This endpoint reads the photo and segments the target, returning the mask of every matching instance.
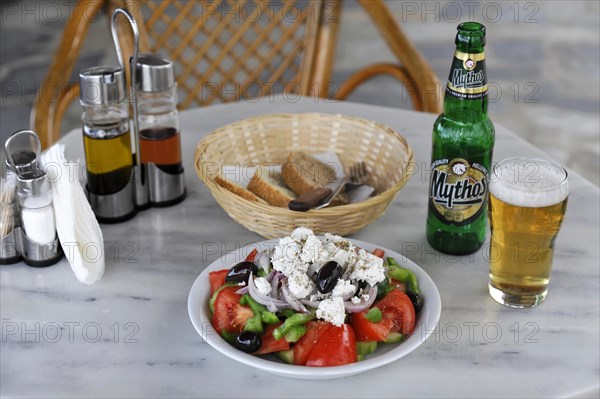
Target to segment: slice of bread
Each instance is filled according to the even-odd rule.
[[[286,187],[282,174],[278,171],[276,165],[268,164],[257,168],[256,172],[248,184],[248,190],[269,203],[274,206],[287,208],[290,201],[294,199],[297,196],[293,192]]]
[[[257,202],[261,202],[261,200],[251,192],[248,190],[217,175],[214,177],[214,181],[220,186],[241,197],[250,201]]]
[[[298,151],[296,152],[291,152],[283,166],[283,178],[287,186],[294,191],[295,194],[300,195],[336,181],[336,170],[330,165],[328,165],[305,153]],[[347,204],[348,201],[346,193],[342,192],[332,200],[332,205],[340,205]]]

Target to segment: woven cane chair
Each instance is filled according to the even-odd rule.
[[[232,0],[192,1],[90,0],[77,3],[64,31],[62,39],[50,69],[35,100],[31,118],[32,128],[39,134],[44,148],[60,138],[61,121],[67,107],[80,96],[78,83],[68,83],[90,23],[100,11],[109,16],[116,7],[127,8],[140,24],[140,51],[160,52],[175,62],[176,67],[180,109],[251,98],[285,91],[293,94],[344,99],[360,84],[378,74],[387,74],[401,81],[413,96],[413,104],[416,110],[439,112],[439,103],[422,96],[421,85],[439,85],[435,74],[406,38],[381,0],[361,0],[362,4],[403,66],[387,64],[378,64],[368,67],[352,76],[332,94],[329,89],[342,1],[338,0],[286,0],[274,1]],[[127,60],[132,53],[133,41],[130,28],[126,23],[118,24],[121,47]],[[42,95],[57,88],[61,87],[57,95]]]

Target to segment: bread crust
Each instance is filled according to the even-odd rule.
[[[294,199],[294,198],[288,195],[281,189],[277,187],[263,178],[263,173],[259,167],[248,184],[248,190],[272,205],[275,206],[287,208],[290,201]]]
[[[286,185],[299,196],[307,192],[326,185],[335,181],[336,174],[334,168],[319,161],[311,156],[299,151],[288,153],[287,161],[283,165],[282,173]],[[347,197],[344,192],[335,197],[331,204],[332,206],[347,204]]]
[[[256,202],[260,202],[258,197],[248,190],[245,189],[220,177],[215,175],[214,180],[218,185],[239,196],[250,201]]]

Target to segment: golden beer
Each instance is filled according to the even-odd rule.
[[[489,216],[492,233],[490,248],[490,276],[489,287],[490,293],[495,300],[508,306],[517,307],[526,307],[538,305],[546,296],[552,265],[554,246],[566,209],[568,193],[567,174],[563,168],[545,161],[522,159],[510,159],[498,163],[493,169],[490,186]]]

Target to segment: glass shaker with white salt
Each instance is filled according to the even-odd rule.
[[[39,164],[41,149],[41,144],[39,138],[32,130],[22,130],[13,134],[5,143],[5,148],[9,166],[17,177],[17,191],[20,222],[20,233],[16,239],[25,263],[31,266],[47,266],[57,262],[62,254],[57,236],[54,210],[52,204],[52,198],[51,185]]]

